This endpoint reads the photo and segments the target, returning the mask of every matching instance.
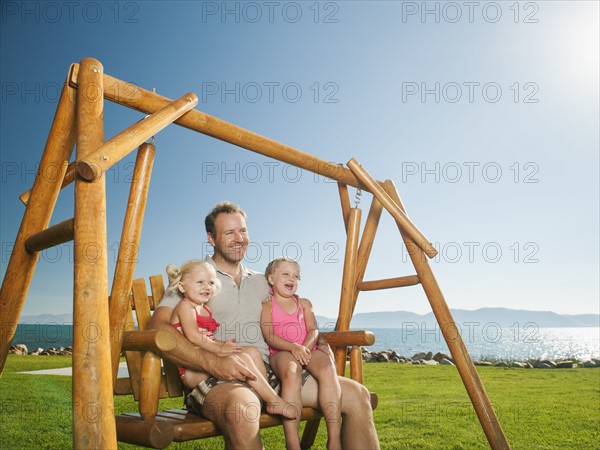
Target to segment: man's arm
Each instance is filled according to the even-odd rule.
[[[175,348],[171,351],[162,353],[161,357],[182,367],[211,374],[221,380],[231,381],[236,380],[244,381],[248,379],[255,381],[256,377],[253,372],[249,370],[242,360],[236,355],[225,356],[221,357],[194,345],[189,341],[180,333],[171,326],[170,320],[172,309],[166,306],[156,308],[156,309],[148,325],[147,329],[152,329],[163,330],[170,333],[176,343]]]

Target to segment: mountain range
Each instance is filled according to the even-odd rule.
[[[533,311],[502,308],[481,308],[476,310],[451,309],[452,316],[458,325],[467,324],[497,324],[502,328],[517,327],[523,327],[528,324],[532,324],[538,327],[600,327],[600,314],[585,314],[569,315],[546,311]],[[422,315],[405,311],[388,311],[384,312],[355,313],[351,322],[351,328],[400,328],[414,324],[421,326],[433,327],[436,322],[434,315],[430,313]],[[22,316],[18,323],[37,324],[73,324],[72,314],[42,314]],[[316,316],[320,328],[331,329],[335,326],[336,318],[330,318],[322,316]]]
[[[549,311],[537,311],[519,310],[495,307],[472,310],[450,309],[454,320],[458,325],[469,324],[497,324],[502,328],[517,327],[523,327],[530,324],[540,327],[600,327],[600,314],[584,314],[572,315],[560,314]],[[432,312],[422,315],[405,311],[387,311],[384,312],[355,313],[351,322],[351,328],[400,328],[414,324],[421,326],[434,327],[436,320]],[[329,318],[317,315],[318,326],[328,329],[333,328],[337,318]]]

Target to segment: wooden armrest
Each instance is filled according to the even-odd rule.
[[[163,330],[145,330],[141,331],[132,331],[124,333],[123,345],[122,349],[129,351],[152,351],[157,353],[170,351],[174,349],[176,345],[176,341],[171,334]]]
[[[352,331],[341,331],[323,332],[322,335],[332,347],[357,346],[369,346],[374,344],[375,340],[375,336],[372,332],[364,330],[356,330]]]

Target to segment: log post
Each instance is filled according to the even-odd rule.
[[[363,368],[362,351],[359,346],[352,346],[350,353],[350,378],[359,383],[363,385]]]
[[[155,145],[144,142],[139,148],[136,160],[122,232],[111,292],[110,309],[111,352],[113,382],[116,380],[128,309],[130,302],[130,296],[135,266],[137,259],[144,215],[146,206],[151,174],[155,153]]]
[[[75,91],[65,83],[63,88],[33,187],[31,191],[31,200],[25,210],[0,290],[0,316],[2,320],[0,332],[0,375],[3,370],[11,341],[14,336],[19,318],[34,273],[38,252],[28,253],[24,243],[30,236],[47,228],[59,193],[65,169],[71,156],[75,140]]]
[[[352,313],[352,303],[355,291],[357,253],[361,219],[361,210],[353,207],[350,211],[348,226],[342,283],[339,313],[335,331],[345,331],[349,330]],[[338,375],[344,375],[346,360],[346,347],[335,348],[335,354],[336,366]]]
[[[340,198],[343,219],[346,232],[348,232],[348,223],[351,206],[350,207],[350,202],[348,190],[347,185],[342,183],[338,182],[338,190]]]
[[[75,184],[74,276],[73,385],[73,447],[77,449],[94,448],[117,448],[113,401],[110,352],[110,337],[108,305],[105,177],[101,176],[93,184],[77,178]],[[99,147],[103,141],[103,66],[96,59],[86,58],[80,62],[80,84],[77,94],[77,160],[81,159]]]
[[[398,227],[424,290],[451,354],[476,412],[485,434],[492,449],[509,449],[510,447],[475,367],[466,348],[439,286],[427,261],[422,252],[404,230],[401,224],[397,222]],[[386,180],[385,189],[395,203],[404,211],[404,207],[392,181]]]
[[[368,261],[373,245],[377,229],[383,208],[382,204],[374,197],[373,197],[370,209],[367,218],[360,243],[357,255],[356,280],[355,290],[352,302],[351,316],[353,315],[359,294],[359,287],[364,277]]]

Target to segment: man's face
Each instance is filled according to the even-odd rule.
[[[227,262],[236,264],[242,261],[249,244],[249,238],[244,217],[238,213],[221,213],[217,215],[214,225],[214,236],[208,232],[208,241],[214,248],[214,256]]]

